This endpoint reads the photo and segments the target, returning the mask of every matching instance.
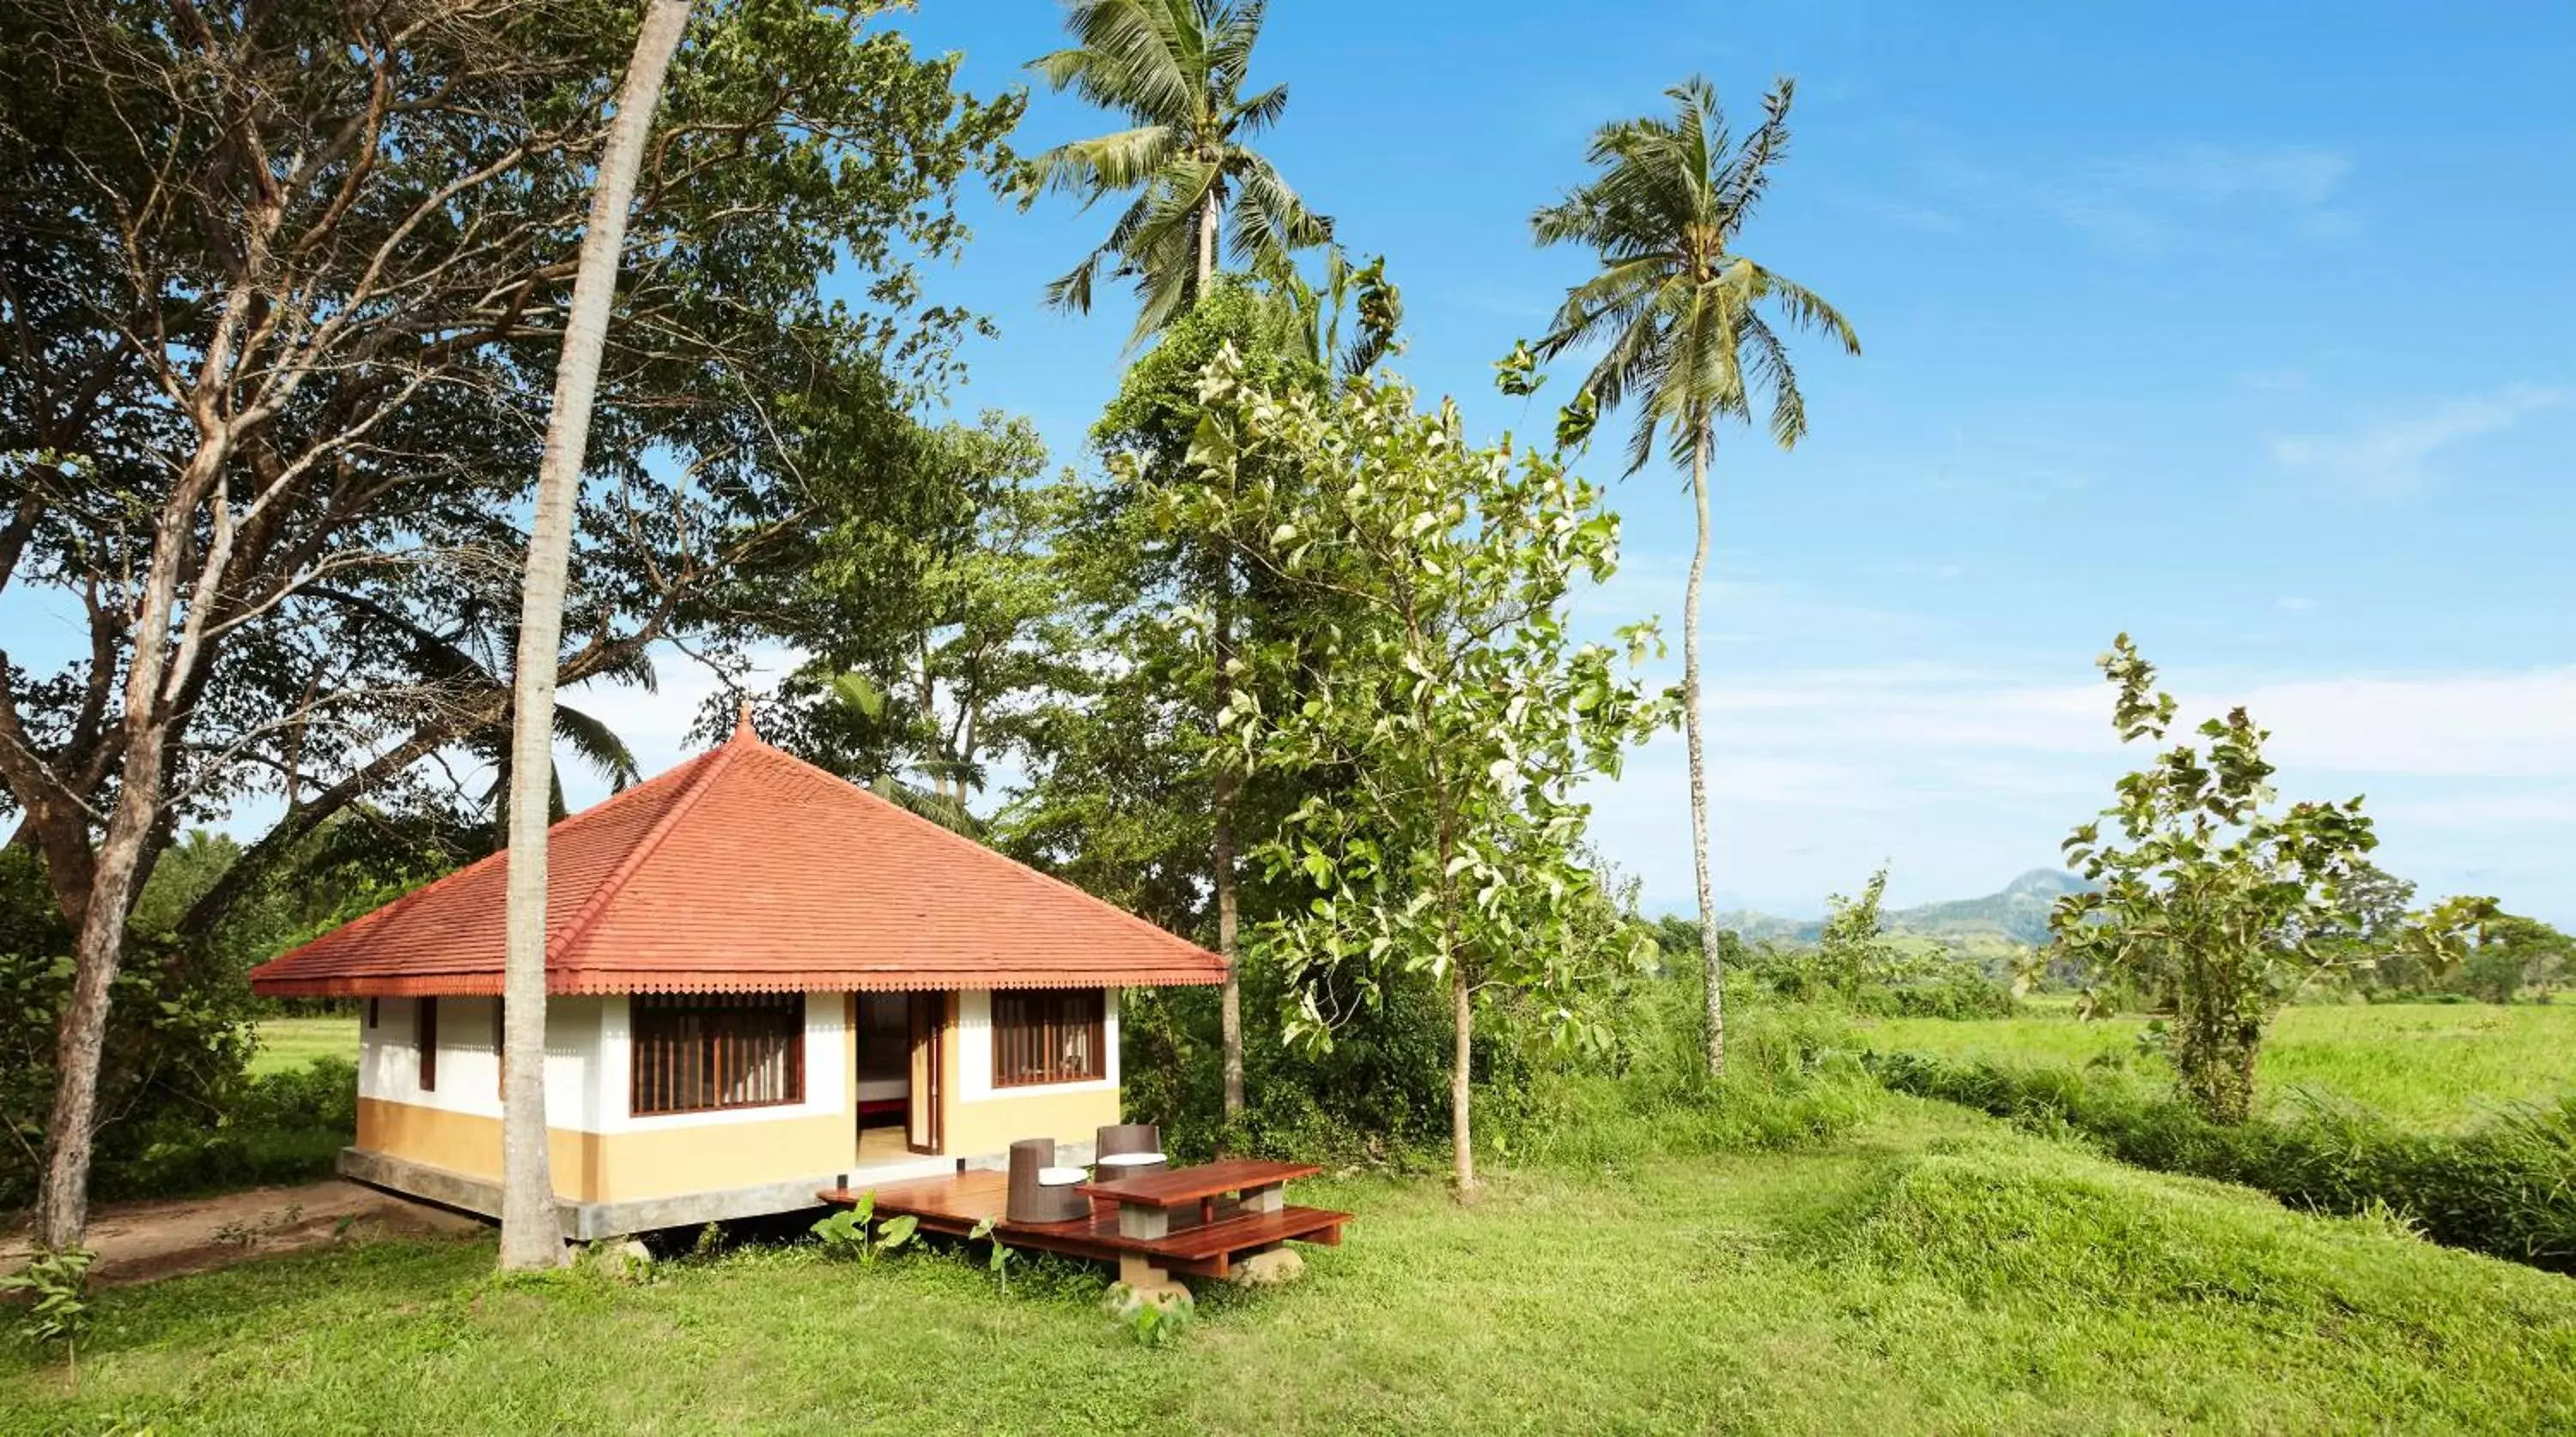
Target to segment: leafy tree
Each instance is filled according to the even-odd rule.
[[[563,331],[522,579],[521,623],[514,671],[503,1020],[503,1120],[500,1266],[507,1271],[565,1266],[570,1258],[556,1219],[545,1106],[548,862],[557,671],[575,511],[634,190],[667,75],[689,20],[691,0],[648,0],[598,164]]]
[[[892,493],[824,516],[811,541],[811,558],[765,609],[776,635],[810,657],[783,685],[779,732],[811,760],[859,781],[874,783],[925,815],[971,828],[968,800],[984,787],[991,757],[1026,751],[1031,716],[1054,695],[1078,689],[1077,636],[1056,543],[1072,526],[1082,490],[1069,476],[1046,478],[1047,451],[1030,421],[988,411],[977,425],[924,428]]]
[[[2420,985],[2424,977],[2403,945],[2417,885],[2382,869],[2367,859],[2356,860],[2338,890],[2344,911],[2317,933],[2319,946],[2334,949],[2359,978],[2379,988],[2406,988]]]
[[[2335,958],[2317,939],[2345,912],[2341,890],[2377,839],[2357,797],[2341,804],[2301,802],[2277,812],[2262,746],[2269,736],[2239,708],[2198,728],[2203,743],[2180,742],[2117,783],[2118,799],[2103,815],[2116,821],[2117,837],[2105,838],[2099,821],[2079,826],[2064,844],[2071,867],[2101,887],[2063,896],[2051,916],[2059,946],[2112,974],[2149,970],[2169,976],[2177,998],[2169,1050],[2184,1091],[2215,1122],[2241,1122],[2249,1115],[2263,1032],[2279,1003]],[[2165,740],[2178,705],[2154,686],[2155,672],[2124,632],[2098,663],[2116,692],[2112,723],[2124,743]]]
[[[1596,176],[1532,217],[1539,244],[1575,243],[1599,252],[1602,270],[1569,292],[1534,355],[1543,360],[1576,350],[1602,349],[1565,421],[1567,438],[1588,431],[1591,415],[1634,400],[1639,410],[1628,457],[1632,474],[1651,459],[1659,431],[1667,436],[1674,461],[1687,465],[1698,523],[1685,600],[1683,705],[1694,865],[1706,968],[1707,1056],[1712,1074],[1723,1068],[1724,1040],[1721,957],[1709,863],[1699,655],[1701,592],[1712,541],[1708,474],[1720,418],[1751,420],[1756,397],[1768,393],[1770,433],[1783,448],[1793,447],[1808,429],[1803,397],[1773,315],[1796,329],[1822,333],[1856,356],[1860,345],[1852,326],[1820,296],[1739,251],[1741,233],[1767,192],[1771,168],[1787,153],[1792,84],[1784,77],[1765,100],[1765,119],[1738,145],[1731,143],[1712,86],[1697,77],[1667,92],[1673,114],[1615,122],[1596,133],[1586,157]]]
[[[1264,936],[1302,998],[1287,1035],[1322,1047],[1334,1024],[1319,996],[1337,983],[1367,1006],[1411,975],[1447,989],[1453,1025],[1450,1093],[1454,1175],[1462,1196],[1476,1188],[1470,1110],[1475,1003],[1487,993],[1528,994],[1547,1010],[1560,1042],[1607,1044],[1581,1002],[1588,983],[1633,953],[1605,954],[1580,942],[1578,917],[1601,896],[1580,848],[1587,809],[1572,793],[1585,778],[1617,772],[1625,749],[1663,722],[1669,707],[1623,676],[1612,650],[1571,640],[1564,603],[1577,580],[1603,581],[1615,566],[1617,520],[1549,454],[1462,445],[1452,409],[1423,414],[1400,383],[1355,384],[1331,402],[1249,387],[1240,357],[1221,349],[1200,383],[1207,407],[1194,451],[1208,482],[1162,492],[1164,503],[1200,512],[1191,527],[1261,539],[1283,579],[1333,594],[1345,605],[1322,631],[1261,647],[1246,662],[1289,669],[1297,697],[1266,709],[1251,687],[1237,689],[1220,725],[1265,766],[1349,775],[1342,798],[1304,800],[1259,853],[1273,875],[1302,875],[1310,900],[1265,926]],[[1653,636],[1642,626],[1625,632],[1632,664]]]
[[[1849,1000],[1857,997],[1867,988],[1892,986],[1920,976],[1923,965],[1912,950],[1885,932],[1881,913],[1888,870],[1883,866],[1874,872],[1856,900],[1836,893],[1828,896],[1828,913],[1819,935],[1814,964],[1821,987]]]
[[[1050,85],[1137,121],[1130,129],[1060,145],[1033,158],[1021,182],[1023,208],[1048,191],[1076,193],[1086,207],[1111,194],[1136,193],[1102,244],[1046,292],[1052,305],[1088,313],[1100,265],[1135,283],[1140,308],[1131,343],[1156,334],[1211,290],[1218,265],[1220,230],[1235,260],[1259,275],[1279,275],[1294,268],[1290,252],[1329,241],[1331,221],[1311,213],[1275,167],[1249,144],[1277,123],[1289,98],[1284,83],[1246,97],[1242,92],[1267,6],[1260,0],[1076,0],[1065,24],[1076,44],[1032,63]]]
[[[423,792],[422,761],[508,724],[510,696],[493,671],[517,641],[519,528],[574,266],[560,239],[579,230],[634,12],[572,0],[322,7],[36,2],[0,8],[0,422],[15,437],[0,467],[0,585],[44,586],[89,629],[83,650],[50,674],[0,656],[0,782],[76,936],[73,995],[64,1015],[42,1236],[58,1248],[77,1241],[105,1015],[127,947],[127,910],[183,821],[264,789],[294,801],[187,921],[199,935],[337,812]],[[941,378],[963,315],[919,304],[910,263],[963,237],[947,202],[966,168],[995,161],[1017,107],[960,100],[947,62],[919,63],[899,36],[870,31],[877,9],[737,0],[711,12],[646,158],[618,322],[601,374],[600,440],[581,495],[561,683],[630,672],[657,638],[735,642],[740,621],[710,604],[713,577],[752,565],[799,518],[801,484],[860,482],[864,467],[800,462],[818,414],[900,420],[909,389]],[[837,264],[861,277],[864,304],[826,304],[816,277]],[[666,487],[647,457],[687,475]]]
[[[1279,786],[1246,769],[1242,754],[1218,740],[1216,720],[1249,678],[1237,650],[1282,631],[1289,607],[1314,604],[1314,596],[1274,581],[1244,537],[1199,528],[1195,513],[1149,499],[1206,482],[1188,454],[1205,406],[1199,376],[1218,351],[1232,349],[1259,383],[1276,391],[1321,392],[1330,379],[1312,358],[1311,331],[1289,307],[1240,280],[1228,279],[1172,326],[1153,350],[1134,363],[1092,434],[1109,478],[1092,494],[1065,540],[1062,573],[1102,641],[1092,677],[1094,711],[1084,716],[1060,711],[1044,721],[1053,740],[1081,745],[1042,774],[1031,803],[1061,816],[1067,803],[1090,804],[1105,796],[1093,781],[1140,800],[1139,778],[1161,788],[1186,773],[1199,783],[1180,813],[1162,811],[1150,825],[1126,828],[1127,840],[1205,838],[1199,855],[1129,853],[1164,870],[1159,887],[1184,874],[1205,883],[1216,947],[1228,960],[1228,980],[1218,993],[1223,1109],[1230,1120],[1245,1108],[1239,937],[1245,910],[1237,831],[1257,831],[1284,806]],[[1098,725],[1107,716],[1150,728],[1113,731]],[[1025,833],[1058,827],[1050,817],[1020,826]],[[1092,761],[1113,756],[1130,773]],[[1097,854],[1071,860],[1098,869]]]
[[[2434,949],[2429,967],[2450,974],[2459,989],[2485,1003],[2510,1004],[2526,985],[2537,986],[2544,999],[2552,983],[2576,964],[2576,940],[2542,921],[2503,911],[2497,898],[2461,895],[2444,901],[2405,935],[2409,958]]]

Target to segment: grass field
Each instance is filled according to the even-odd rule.
[[[2260,1074],[2264,1102],[2275,1105],[2300,1087],[2366,1105],[2410,1126],[2449,1129],[2470,1125],[2497,1102],[2548,1099],[2576,1089],[2576,1003],[2543,1006],[2413,1005],[2291,1007],[2280,1013],[2264,1045]],[[1959,1021],[1928,1019],[1863,1020],[1863,1035],[1873,1048],[2016,1064],[2078,1067],[2105,1055],[2126,1060],[2138,1071],[2162,1075],[2171,1071],[2159,1058],[2133,1058],[2144,1019],[2122,1018],[2087,1023],[2061,1007],[2011,1019]]]
[[[257,1026],[258,1048],[248,1067],[254,1075],[287,1071],[306,1066],[321,1057],[338,1057],[354,1062],[359,1051],[359,1019],[352,1014],[325,1017],[268,1019]]]
[[[2428,1245],[2377,1224],[2296,1216],[2243,1191],[2138,1173],[1940,1105],[1889,1097],[1855,1136],[1811,1152],[1657,1161],[1612,1174],[1506,1173],[1482,1205],[1460,1210],[1434,1182],[1355,1179],[1307,1184],[1307,1195],[1360,1213],[1344,1248],[1312,1251],[1305,1281],[1267,1294],[1214,1293],[1175,1347],[1145,1350],[1101,1317],[1090,1272],[1040,1269],[1002,1298],[979,1263],[914,1255],[868,1270],[822,1262],[810,1245],[665,1266],[644,1286],[587,1275],[533,1285],[492,1282],[489,1243],[379,1243],[110,1293],[72,1398],[54,1361],[0,1345],[0,1430],[337,1431],[1283,1432],[1739,1430],[1773,1432],[2260,1430],[2564,1430],[2576,1425],[2576,1282]]]

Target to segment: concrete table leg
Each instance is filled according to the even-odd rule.
[[[1159,1240],[1169,1235],[1169,1215],[1166,1209],[1143,1204],[1121,1203],[1119,1211],[1119,1230],[1122,1237],[1141,1240]]]
[[[1272,1214],[1282,1211],[1284,1204],[1284,1190],[1282,1185],[1271,1184],[1244,1190],[1241,1195],[1241,1206],[1245,1212]]]

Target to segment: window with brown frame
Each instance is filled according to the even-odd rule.
[[[434,997],[417,998],[417,1018],[415,1040],[418,1050],[418,1090],[424,1093],[434,1092],[436,1087],[438,1040],[438,1000]]]
[[[1096,1080],[1105,1077],[1105,993],[1101,990],[997,992],[991,996],[995,1087],[1005,1087]]]
[[[681,995],[637,994],[631,1000],[631,1048],[630,1113],[640,1116],[763,1107],[803,1101],[805,997],[798,994]]]

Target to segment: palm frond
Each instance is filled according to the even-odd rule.
[[[900,808],[966,837],[982,839],[985,825],[958,800],[948,795],[921,788],[887,775],[867,785],[870,792]]]
[[[1267,161],[1237,142],[1274,127],[1288,102],[1286,85],[1240,96],[1267,8],[1260,0],[1078,0],[1067,11],[1066,28],[1075,45],[1037,58],[1030,66],[1052,86],[1140,121],[1132,129],[1059,145],[1029,161],[1017,183],[1023,209],[1044,192],[1073,192],[1086,206],[1111,193],[1139,192],[1106,241],[1046,292],[1052,306],[1087,311],[1101,264],[1136,287],[1140,307],[1129,349],[1159,331],[1198,297],[1199,218],[1207,207],[1230,219],[1233,258],[1257,275],[1273,275],[1292,265],[1288,252],[1330,239],[1330,220],[1311,213]]]
[[[1130,115],[1143,122],[1188,125],[1199,112],[1199,97],[1186,56],[1203,48],[1203,37],[1193,33],[1195,7],[1146,3],[1142,0],[1082,0],[1069,9],[1065,27],[1077,42],[1076,61],[1060,50],[1034,64],[1056,89],[1070,88],[1088,103]]]
[[[1292,252],[1328,243],[1331,237],[1331,220],[1310,213],[1295,192],[1266,160],[1244,151],[1238,151],[1240,187],[1228,235],[1228,253],[1257,273],[1263,264],[1278,265]]]
[[[640,778],[640,766],[634,754],[621,737],[600,720],[583,711],[558,702],[555,709],[555,736],[558,743],[566,746],[609,780],[613,791],[621,791]]]
[[[1783,75],[1764,99],[1765,120],[1747,137],[1745,143],[1719,169],[1714,180],[1714,208],[1727,222],[1726,238],[1731,240],[1755,211],[1768,188],[1770,168],[1787,156],[1790,138],[1787,121],[1794,95],[1794,80]]]
[[[1020,190],[1024,210],[1040,193],[1067,192],[1079,195],[1085,208],[1107,193],[1133,189],[1151,183],[1176,152],[1179,138],[1172,126],[1150,125],[1062,144],[1030,158]]]
[[[1208,72],[1226,93],[1240,87],[1247,77],[1252,53],[1266,17],[1267,0],[1249,0],[1237,5],[1203,5],[1199,7],[1207,47],[1206,60]]]
[[[1775,443],[1788,450],[1806,435],[1807,425],[1802,396],[1793,366],[1777,333],[1756,314],[1747,313],[1739,320],[1739,340],[1745,355],[1752,386],[1770,394],[1770,430]]]
[[[1259,135],[1273,126],[1284,111],[1288,98],[1288,86],[1282,82],[1234,106],[1229,136],[1246,138]]]
[[[1819,295],[1732,252],[1731,241],[1766,191],[1769,171],[1787,152],[1793,84],[1784,79],[1764,98],[1764,120],[1739,143],[1730,136],[1715,89],[1694,76],[1666,92],[1668,112],[1605,124],[1585,151],[1590,176],[1530,218],[1538,245],[1582,244],[1601,256],[1601,270],[1570,289],[1535,351],[1543,358],[1600,348],[1581,393],[1602,411],[1633,400],[1638,410],[1629,448],[1631,471],[1653,457],[1660,436],[1681,460],[1717,419],[1751,419],[1757,392],[1768,400],[1771,436],[1786,447],[1805,435],[1807,418],[1787,348],[1760,312],[1766,307],[1800,331],[1824,333],[1854,354],[1860,343],[1849,322]]]
[[[1778,306],[1794,326],[1804,331],[1822,333],[1836,341],[1848,355],[1857,356],[1863,351],[1856,330],[1838,310],[1822,297],[1795,281],[1765,267],[1755,265],[1766,296]]]

